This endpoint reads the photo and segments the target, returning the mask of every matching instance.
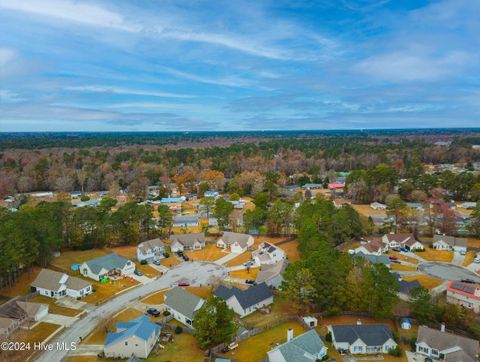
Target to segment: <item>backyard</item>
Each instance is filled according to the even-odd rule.
[[[424,287],[428,289],[432,289],[442,284],[443,282],[442,280],[425,275],[413,275],[411,276],[407,276],[401,277],[406,281],[411,281],[416,280]]]
[[[195,338],[189,334],[183,333],[181,334],[173,334],[173,342],[164,344],[165,349],[161,349],[151,354],[148,359],[149,362],[204,362],[204,352],[198,348]]]
[[[32,298],[29,299],[29,302],[41,303],[50,305],[49,306],[49,313],[62,315],[71,317],[79,315],[82,311],[82,310],[65,307],[55,304],[56,300],[54,299],[39,295],[37,295]]]
[[[436,250],[426,246],[425,251],[419,252],[415,252],[416,255],[428,261],[430,261],[451,262],[453,259],[453,253],[452,251],[442,250]]]
[[[251,279],[255,280],[257,276],[259,269],[260,268],[250,268],[250,270],[245,269],[229,272],[229,276],[232,278],[243,279]]]
[[[288,316],[292,316],[295,314],[292,308],[292,303],[284,298],[279,297],[275,297],[274,302],[271,306],[271,312],[267,314],[257,311],[241,319],[249,328],[260,328],[270,324],[280,319]]]

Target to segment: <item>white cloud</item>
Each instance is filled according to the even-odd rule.
[[[193,98],[196,96],[186,94],[182,94],[165,92],[150,91],[118,87],[95,85],[90,85],[86,86],[73,86],[67,87],[64,89],[71,91],[87,92],[98,93],[111,93],[118,94],[137,95],[157,97],[182,98]]]
[[[4,66],[15,58],[15,52],[12,50],[8,48],[0,48],[0,66]]]
[[[64,0],[45,0],[41,1],[31,0],[24,0],[20,1],[12,0],[0,0],[0,8],[17,11],[25,12],[35,14],[39,16],[51,17],[71,22],[94,26],[113,28],[125,31],[139,31],[137,27],[125,23],[122,15],[99,6],[83,2],[76,2]]]
[[[206,77],[193,74],[168,67],[162,67],[163,70],[168,73],[177,77],[202,83],[233,87],[248,87],[252,85],[252,81],[236,76],[232,76],[217,78]]]
[[[17,93],[11,91],[5,90],[0,90],[0,103],[11,103],[20,102],[25,100],[26,99],[22,97]]]

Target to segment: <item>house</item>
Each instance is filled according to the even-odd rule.
[[[401,233],[396,234],[390,233],[391,234],[386,234],[382,237],[382,241],[387,247],[391,249],[404,248],[411,251],[416,250],[424,250],[424,246],[417,240],[413,234]]]
[[[287,341],[279,346],[275,347],[267,353],[268,355],[268,362],[310,362],[321,361],[327,354],[328,349],[327,348],[314,328],[296,337],[293,336],[293,329],[288,329],[287,334]]]
[[[81,274],[95,280],[101,280],[106,277],[114,277],[134,274],[135,268],[135,263],[114,253],[111,253],[106,255],[86,261],[80,266],[80,270]]]
[[[390,260],[387,256],[381,255],[367,254],[361,253],[363,252],[359,252],[353,255],[360,257],[373,264],[379,263],[383,264],[387,267],[390,268],[391,262]]]
[[[328,184],[328,186],[329,190],[333,191],[343,189],[345,187],[345,183],[342,183],[332,182]]]
[[[240,254],[244,252],[254,244],[254,238],[250,235],[241,233],[229,232],[224,232],[220,239],[216,242],[217,247],[224,249],[230,247],[232,253],[236,253]]]
[[[275,289],[279,288],[283,280],[283,274],[288,264],[286,259],[283,259],[273,264],[268,264],[262,265],[260,270],[257,275],[256,282],[259,283],[264,283],[268,286]]]
[[[193,323],[196,312],[202,307],[204,303],[203,299],[197,296],[186,291],[180,287],[176,287],[168,291],[165,295],[164,304],[167,310],[171,313],[175,320],[176,320],[190,328],[193,328]]]
[[[375,210],[384,210],[388,207],[386,205],[378,202],[374,202],[370,204],[370,207]]]
[[[219,192],[215,191],[213,191],[209,190],[204,193],[204,197],[211,197],[215,199],[219,198],[220,196]]]
[[[20,321],[15,319],[11,318],[0,317],[0,336],[5,337],[9,335],[14,331],[20,327],[21,323]]]
[[[452,250],[458,252],[466,252],[467,248],[467,239],[463,238],[453,237],[455,236],[438,235],[434,235],[433,240],[433,248],[437,250]]]
[[[460,208],[469,209],[475,209],[477,205],[477,203],[475,202],[465,202],[459,205]]]
[[[418,211],[422,211],[423,209],[423,205],[420,203],[411,202],[407,202],[406,205],[410,208]]]
[[[378,238],[372,238],[372,239],[366,242],[362,242],[360,246],[355,249],[354,250],[355,253],[362,253],[366,255],[381,255],[384,253],[388,251],[388,246],[387,246]]]
[[[448,283],[447,289],[447,302],[460,305],[468,309],[472,310],[476,313],[480,313],[480,284],[469,283],[453,280]]]
[[[280,248],[275,245],[268,242],[262,242],[257,249],[252,252],[252,257],[256,264],[260,265],[269,264],[274,264],[286,258],[285,252]]]
[[[317,183],[307,183],[302,186],[305,190],[323,189],[323,184]]]
[[[105,358],[129,358],[133,356],[137,358],[141,358],[146,359],[156,344],[160,337],[161,327],[156,324],[151,322],[147,316],[141,316],[127,322],[116,322],[116,332],[107,333],[104,349]]]
[[[160,200],[162,204],[180,204],[186,201],[186,198],[182,196],[183,197],[165,197]]]
[[[202,233],[197,233],[193,234],[181,234],[171,235],[169,239],[170,245],[172,252],[175,252],[187,250],[199,250],[205,248],[205,235]]]
[[[27,322],[31,322],[34,324],[44,318],[48,315],[49,308],[48,304],[28,302],[26,301],[27,297],[15,297],[0,305],[0,337],[6,337],[16,330],[21,327]]]
[[[479,341],[465,337],[446,332],[445,331],[445,327],[443,324],[440,330],[434,329],[424,326],[420,326],[418,330],[416,346],[416,353],[435,360],[462,362],[475,362],[478,360],[479,348]]]
[[[235,287],[228,287],[221,285],[215,290],[214,295],[221,298],[226,301],[227,305],[237,313],[242,318],[252,313],[258,309],[269,305],[273,303],[273,294],[269,287],[265,283],[261,283],[244,290],[242,290]]]
[[[57,299],[67,295],[75,298],[84,296],[93,292],[92,285],[85,280],[67,275],[67,274],[47,269],[42,269],[34,281],[32,282],[31,287],[33,291],[38,291],[40,295],[41,295]]]
[[[394,340],[389,326],[385,324],[361,324],[360,322],[354,325],[329,325],[327,330],[331,333],[333,345],[337,351],[347,351],[352,354],[363,354],[384,353],[388,353],[388,351],[397,347],[397,344]]]
[[[199,226],[199,216],[197,215],[193,215],[191,216],[175,216],[173,219],[173,226],[176,227],[192,227]]]
[[[100,204],[99,200],[86,200],[88,201],[84,201],[76,202],[72,203],[72,206],[75,207],[81,208],[82,207],[96,207]]]
[[[144,241],[137,245],[136,252],[137,261],[141,261],[145,260],[149,262],[155,261],[163,258],[163,254],[165,251],[165,246],[161,239],[157,238],[152,240]]]
[[[47,316],[49,311],[49,305],[47,304],[41,303],[29,302],[21,300],[17,300],[16,305],[26,314],[27,320],[37,322],[41,320]]]
[[[412,291],[413,290],[419,287],[421,287],[421,285],[418,280],[407,281],[402,278],[399,273],[393,273],[397,280],[399,285],[399,296],[403,299],[407,301]]]

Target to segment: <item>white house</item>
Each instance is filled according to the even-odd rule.
[[[31,285],[33,291],[38,291],[40,295],[41,295],[57,299],[67,295],[75,298],[84,296],[92,292],[92,285],[84,280],[79,278],[69,276],[69,275],[47,269],[42,269]]]
[[[158,238],[146,241],[145,241],[137,245],[136,254],[138,262],[139,261],[147,260],[145,261],[151,262],[163,258],[163,254],[165,250],[165,246],[163,242]]]
[[[116,332],[108,333],[105,341],[104,350],[105,357],[110,358],[120,358],[124,359],[134,357],[146,359],[160,338],[161,326],[151,322],[147,316],[141,316],[127,322],[117,322],[116,327]]]
[[[447,302],[455,304],[460,305],[468,309],[472,310],[476,313],[480,313],[480,284],[472,283],[466,283],[461,281],[451,280],[447,287]]]
[[[221,298],[226,301],[227,305],[237,313],[242,318],[254,312],[258,309],[269,305],[273,303],[273,295],[271,289],[264,283],[252,286],[245,290],[242,290],[235,287],[228,287],[221,285],[215,290],[214,295]]]
[[[388,207],[386,205],[378,202],[374,202],[370,204],[370,207],[375,210],[384,210]]]
[[[205,235],[202,233],[198,233],[194,234],[179,234],[171,235],[169,239],[171,251],[175,252],[187,250],[199,250],[205,248]]]
[[[333,345],[337,351],[347,351],[352,354],[365,354],[388,353],[389,349],[394,349],[398,346],[394,340],[389,326],[384,324],[370,324],[366,325],[359,323],[352,325],[329,325],[327,330],[331,333]]]
[[[199,226],[199,216],[197,215],[194,215],[190,216],[175,216],[173,219],[173,227],[192,227]]]
[[[420,326],[418,330],[416,346],[416,353],[435,360],[449,361],[474,362],[478,362],[479,346],[479,341],[465,337],[449,333],[445,331],[445,327],[443,324],[440,330],[434,329],[424,326]]]
[[[229,232],[224,232],[222,236],[218,240],[216,244],[219,248],[226,249],[224,248],[230,247],[231,252],[240,254],[248,250],[254,243],[254,238],[250,235],[241,233]]]
[[[311,362],[320,361],[327,355],[327,348],[314,328],[296,337],[293,336],[293,329],[288,329],[287,334],[287,342],[278,346],[267,352],[268,356],[268,362],[296,362],[300,361],[304,362],[311,361]]]
[[[382,237],[382,241],[389,249],[404,248],[412,251],[415,250],[423,250],[424,248],[422,244],[417,240],[416,240],[414,235],[410,233],[411,234],[405,233],[397,233],[399,234],[389,233],[391,234],[386,234]]]
[[[86,261],[80,266],[80,270],[81,274],[95,280],[101,280],[105,277],[116,277],[134,274],[135,268],[135,263],[114,253],[111,253],[106,255]]]
[[[175,320],[176,320],[190,328],[193,328],[193,323],[195,315],[197,312],[203,305],[205,301],[201,298],[197,296],[186,291],[180,287],[176,287],[168,291],[165,295],[164,304],[167,310],[171,313]]]
[[[452,250],[456,252],[467,252],[467,239],[463,238],[453,237],[455,236],[438,235],[434,235],[433,240],[433,248],[437,250]]]
[[[355,253],[362,253],[366,255],[381,255],[386,252],[388,251],[388,246],[383,243],[381,239],[377,238],[372,238],[372,239],[366,242],[362,242],[360,246],[355,249],[354,250]]]
[[[268,242],[262,242],[257,249],[252,252],[252,257],[256,264],[260,265],[267,264],[273,264],[278,262],[286,258],[285,252],[280,248]]]

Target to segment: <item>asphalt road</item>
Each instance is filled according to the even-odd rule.
[[[418,270],[428,275],[444,280],[448,281],[454,279],[458,280],[467,279],[471,279],[476,282],[480,282],[480,277],[475,273],[468,269],[464,267],[452,264],[439,262],[425,262],[418,265]]]
[[[84,338],[93,330],[100,320],[113,315],[126,307],[131,303],[141,298],[158,290],[174,286],[179,280],[188,279],[191,285],[199,286],[211,284],[215,279],[219,278],[224,279],[226,276],[226,268],[212,263],[194,262],[183,263],[171,269],[161,277],[147,284],[138,287],[119,295],[106,303],[97,307],[87,314],[84,318],[77,321],[70,327],[65,329],[62,333],[48,342],[49,344],[64,343],[69,346],[71,342],[79,342],[80,337]],[[35,361],[44,362],[60,361],[67,355],[68,350],[54,350],[42,352],[34,358]]]

